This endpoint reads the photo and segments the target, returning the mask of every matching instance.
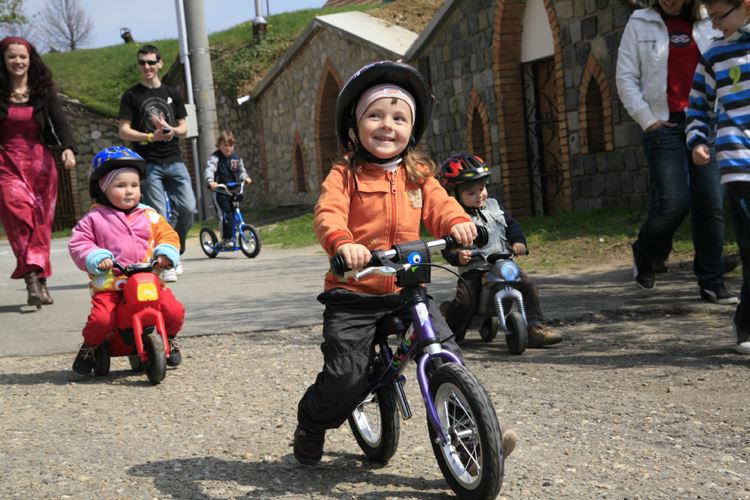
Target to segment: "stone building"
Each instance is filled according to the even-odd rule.
[[[445,0],[425,29],[418,34],[357,11],[317,17],[250,93],[248,103],[238,104],[235,96],[216,95],[219,127],[233,130],[238,139],[238,147],[256,183],[247,203],[252,206],[312,206],[317,198],[320,183],[338,152],[333,115],[337,93],[348,77],[361,66],[376,59],[404,59],[424,72],[438,100],[423,142],[437,163],[454,152],[469,150],[481,155],[493,168],[493,192],[517,217],[607,207],[644,206],[647,198],[648,171],[640,143],[641,131],[623,109],[616,94],[615,67],[621,33],[633,8],[627,0]],[[79,144],[95,148],[117,141],[116,126],[104,120],[96,125],[88,116],[75,126]],[[172,84],[180,85],[180,71],[170,71]],[[79,182],[80,200],[87,200],[84,183]],[[89,161],[84,151],[79,161]]]

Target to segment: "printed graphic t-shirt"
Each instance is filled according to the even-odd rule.
[[[187,114],[183,101],[177,89],[163,83],[157,89],[146,87],[139,83],[126,91],[121,98],[120,109],[118,117],[121,120],[129,120],[133,129],[145,133],[154,132],[155,128],[151,120],[150,116],[154,114],[163,117],[171,126],[176,126],[178,120],[186,118]],[[163,164],[168,163],[182,162],[178,140],[175,136],[171,141],[160,141],[149,143],[134,143],[132,148],[149,163]]]

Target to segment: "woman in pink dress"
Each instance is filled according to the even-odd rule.
[[[25,279],[28,295],[26,304],[38,307],[54,303],[47,288],[47,278],[51,275],[50,256],[51,235],[57,194],[57,169],[50,147],[61,148],[64,167],[71,170],[75,165],[74,144],[72,132],[66,121],[52,81],[51,74],[32,45],[21,37],[8,37],[0,40],[0,52],[3,56],[3,62],[0,66],[0,219],[17,261],[11,279]]]

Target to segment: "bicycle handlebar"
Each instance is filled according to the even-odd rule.
[[[216,188],[211,189],[212,191],[217,192],[224,194],[230,195],[232,194],[230,190],[239,187],[239,194],[244,194],[245,182],[229,182],[225,184],[218,184]]]
[[[373,273],[391,275],[395,274],[397,271],[411,267],[409,263],[401,263],[390,260],[397,255],[399,246],[409,244],[407,243],[394,245],[390,250],[375,250],[371,251],[372,256],[370,261],[363,270],[358,272],[354,278],[356,280]],[[451,250],[460,247],[460,246],[452,236],[445,236],[438,239],[425,242],[428,251],[433,252],[445,249]],[[341,277],[351,269],[347,267],[344,257],[338,253],[330,260],[331,270],[336,276]],[[477,236],[474,241],[474,245],[481,247],[486,245],[489,237],[486,228],[477,225]]]

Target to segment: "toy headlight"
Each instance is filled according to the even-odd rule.
[[[509,281],[515,281],[519,278],[520,271],[519,267],[515,263],[511,261],[507,261],[502,264],[500,269],[500,273],[504,280]]]

